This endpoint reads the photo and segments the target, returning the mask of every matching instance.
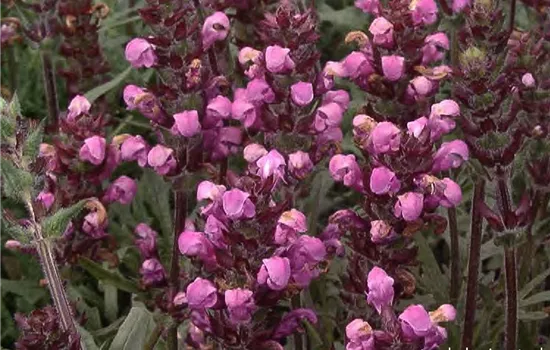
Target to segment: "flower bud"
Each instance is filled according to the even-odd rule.
[[[381,57],[382,67],[383,73],[387,80],[391,81],[395,81],[399,80],[402,76],[404,72],[405,64],[405,58],[401,56],[395,55]]]
[[[255,206],[249,198],[250,194],[246,192],[242,191],[238,189],[233,189],[223,193],[222,202],[223,209],[228,218],[235,220],[250,218],[254,217],[255,213]]]
[[[129,137],[123,141],[120,150],[121,159],[124,161],[137,161],[139,166],[143,167],[147,165],[147,156],[149,151],[149,147],[146,141],[139,135]]]
[[[427,25],[433,24],[437,21],[437,17],[438,9],[436,4],[434,0],[412,0],[409,6],[411,13],[413,24],[417,26],[422,24]]]
[[[450,49],[450,45],[449,40],[446,34],[442,32],[440,32],[427,36],[424,41],[424,45],[422,49],[423,56],[422,59],[422,64],[425,65],[444,59],[445,55],[445,51],[447,51]]]
[[[220,41],[225,40],[229,32],[230,28],[230,22],[228,17],[222,12],[215,12],[215,13],[206,18],[203,25],[201,33],[203,49],[208,50],[216,41]]]
[[[216,119],[227,119],[231,116],[232,104],[230,100],[226,97],[219,94],[218,96],[210,100],[207,106],[206,111],[207,116],[213,117]]]
[[[393,290],[394,279],[387,275],[387,273],[382,269],[378,267],[374,267],[369,273],[367,277],[367,285],[368,289],[367,296],[367,302],[375,308],[380,315],[383,307],[392,305],[394,296],[394,288]]]
[[[287,211],[282,214],[279,219],[276,228],[274,242],[280,245],[283,245],[289,242],[293,242],[297,239],[298,233],[303,233],[307,231],[307,227],[306,218],[304,214],[294,208],[289,211]]]
[[[172,131],[181,135],[185,137],[192,137],[198,134],[201,130],[201,126],[199,122],[199,118],[197,110],[190,110],[188,111],[184,111],[180,113],[175,114],[173,117],[175,121]]]
[[[290,56],[290,49],[281,47],[277,45],[272,46],[268,46],[265,53],[266,68],[273,73],[287,73],[293,70],[295,66],[294,62]]]
[[[377,17],[371,24],[368,31],[372,34],[373,38],[373,44],[381,46],[387,48],[391,48],[394,46],[393,31],[394,25],[387,20],[383,17]]]
[[[342,65],[345,73],[345,77],[349,77],[352,79],[356,79],[360,77],[368,77],[374,70],[371,63],[367,57],[363,52],[354,51],[344,58]]]
[[[313,169],[314,165],[310,158],[309,154],[302,151],[298,151],[293,153],[289,154],[289,161],[288,168],[289,166],[289,171],[292,175],[298,179],[303,179],[309,175]]]
[[[399,128],[390,122],[379,122],[375,127],[370,135],[369,140],[369,149],[371,149],[374,154],[382,154],[391,152],[395,152],[399,150],[401,141],[401,132]]]
[[[392,194],[398,192],[400,188],[400,182],[393,171],[383,166],[373,169],[371,174],[370,181],[370,188],[372,192],[376,194],[381,195],[388,193]]]
[[[343,155],[339,154],[332,157],[329,163],[329,170],[334,180],[339,182],[342,181],[346,186],[354,188],[362,188],[362,174],[358,164],[357,163],[354,155]]]
[[[100,165],[104,161],[106,153],[106,141],[103,137],[97,136],[92,136],[94,137],[87,138],[84,143],[79,152],[79,156],[81,160],[90,162],[95,165]]]
[[[55,197],[53,193],[45,191],[41,191],[37,197],[37,200],[40,201],[46,210],[49,210],[53,204],[55,200]]]
[[[338,127],[341,123],[343,118],[344,111],[338,103],[332,102],[331,103],[325,104],[318,108],[314,120],[314,125],[315,130],[320,132],[324,131],[328,128],[334,127]]]
[[[419,218],[422,213],[424,197],[423,194],[414,192],[408,192],[404,194],[399,196],[394,208],[394,213],[396,217],[402,217],[406,221],[414,221]]]
[[[268,259],[263,259],[263,263],[257,275],[257,280],[259,284],[267,284],[268,287],[273,290],[283,290],[287,285],[290,278],[291,270],[290,266],[290,262],[288,258],[283,258],[276,256]]]
[[[248,145],[244,148],[243,153],[245,160],[249,163],[254,163],[259,159],[268,153],[268,152],[265,148],[265,147],[259,144],[254,143]]]
[[[136,227],[134,231],[136,237],[135,238],[134,242],[139,250],[142,257],[146,259],[156,256],[157,245],[156,244],[156,240],[158,236],[157,232],[147,225],[143,223],[139,223]]]
[[[137,190],[137,184],[133,179],[126,176],[121,176],[112,183],[107,190],[104,196],[103,200],[107,202],[112,202],[117,201],[122,204],[129,204],[133,199]]]
[[[291,85],[291,98],[294,103],[299,106],[306,106],[312,102],[314,97],[313,88],[312,84],[307,82],[299,82]]]
[[[157,61],[157,58],[154,50],[154,46],[150,44],[147,40],[140,38],[135,38],[128,43],[125,50],[125,54],[126,60],[131,63],[132,67],[137,68],[145,67],[149,68],[155,65]]]
[[[166,274],[165,270],[163,266],[158,259],[152,258],[144,261],[141,266],[140,271],[144,285],[149,286],[153,286],[161,284],[166,280]]]
[[[406,339],[413,340],[427,336],[432,328],[433,325],[431,321],[428,313],[422,305],[410,305],[400,314],[398,318],[400,322],[402,332]]]
[[[229,315],[230,320],[234,323],[247,323],[251,321],[252,315],[256,308],[253,297],[253,292],[247,289],[238,288],[225,291],[224,295]]]
[[[175,152],[170,148],[166,147],[162,145],[157,145],[151,149],[148,154],[148,162],[149,166],[153,167],[156,172],[161,175],[166,175],[172,171],[177,165],[176,158],[175,160],[173,153]]]
[[[386,243],[392,240],[397,235],[393,229],[389,224],[382,220],[375,220],[370,223],[371,224],[370,235],[372,242],[376,244],[381,244]]]
[[[71,101],[69,105],[68,110],[67,119],[70,121],[74,121],[74,119],[80,115],[84,114],[88,114],[89,110],[90,110],[91,106],[90,102],[85,97],[81,95],[76,95]]]
[[[210,308],[214,306],[217,302],[217,290],[213,283],[208,280],[198,277],[192,283],[187,286],[186,292],[189,308],[194,309],[201,309]]]

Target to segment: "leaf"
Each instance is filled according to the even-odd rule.
[[[80,266],[84,268],[87,272],[100,281],[114,286],[121,290],[125,291],[129,293],[139,293],[140,291],[137,284],[125,278],[119,274],[105,269],[100,265],[89,259],[84,257],[80,257],[79,262]]]
[[[2,115],[0,118],[0,129],[2,141],[4,144],[7,140],[6,139],[13,137],[15,134],[15,123],[10,117],[6,115]]]
[[[541,284],[550,274],[550,268],[541,273],[535,277],[529,282],[520,290],[519,295],[520,300],[525,299],[528,294],[537,286]]]
[[[137,16],[130,17],[123,20],[115,21],[108,23],[107,25],[103,24],[98,31],[98,33],[101,33],[114,28],[130,23],[141,20],[141,16],[137,15]]]
[[[31,304],[35,305],[41,300],[48,296],[47,289],[41,287],[35,282],[23,280],[13,280],[1,279],[1,291],[3,296],[5,292],[6,293],[11,293],[19,296],[23,298]]]
[[[116,87],[129,75],[133,68],[130,66],[110,81],[103,84],[94,88],[86,93],[85,92],[85,96],[90,103],[92,103],[98,98]]]
[[[434,294],[434,297],[438,304],[444,303],[448,298],[447,292],[449,287],[449,281],[446,275],[442,274],[438,264],[426,239],[422,234],[415,235],[415,240],[419,249],[418,252],[418,258],[421,263],[422,274],[416,279],[419,283],[425,286],[427,291]]]
[[[59,210],[53,215],[46,218],[42,223],[42,227],[45,237],[58,237],[62,235],[70,221],[77,216],[84,207],[88,200],[82,200],[68,208],[63,208]]]
[[[317,330],[311,323],[306,320],[304,320],[301,322],[305,329],[307,333],[309,341],[309,345],[310,345],[312,349],[321,349],[323,344],[323,342]]]
[[[21,106],[17,93],[14,93],[14,94],[9,104],[8,111],[10,113],[10,117],[14,119],[18,116],[21,116]]]
[[[43,138],[46,119],[42,119],[38,126],[27,136],[23,150],[23,155],[30,158],[33,161],[38,155],[40,143],[42,142]]]
[[[15,240],[19,241],[23,244],[27,244],[31,242],[32,233],[23,227],[23,226],[11,224],[6,220],[2,218],[1,222],[1,226],[2,234],[6,234]]]
[[[315,234],[317,228],[318,222],[318,218],[321,211],[322,201],[325,200],[328,192],[334,183],[328,171],[322,170],[317,173],[313,179],[312,183],[311,188],[314,189],[312,194],[309,198],[305,205],[304,211],[308,219],[308,232],[313,235]]]
[[[143,349],[144,346],[155,328],[156,323],[151,313],[142,307],[132,307],[126,319],[119,329],[109,349],[112,350],[128,350]]]
[[[10,161],[2,158],[0,164],[1,168],[2,186],[3,191],[6,196],[12,199],[20,201],[24,201],[26,196],[31,192],[33,181],[32,175],[27,171],[16,168],[14,164]]]
[[[83,350],[99,350],[99,347],[97,346],[93,337],[87,330],[82,327],[78,325],[77,324],[78,331],[80,335],[81,339],[81,343]]]
[[[521,300],[520,301],[518,306],[523,307],[543,302],[550,301],[550,291],[544,291],[539,293],[535,294],[528,298]]]
[[[366,23],[368,23],[367,18],[361,11],[357,9],[353,6],[349,6],[339,10],[335,10],[330,6],[324,3],[319,6],[318,11],[321,22],[326,21],[335,26],[340,27],[347,29],[353,29],[358,30],[365,26]]]
[[[518,310],[518,319],[526,321],[535,321],[545,319],[548,317],[548,314],[542,311],[533,311],[527,312],[523,310],[519,309],[521,310]]]

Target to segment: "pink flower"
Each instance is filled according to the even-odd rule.
[[[369,32],[373,35],[373,44],[381,46],[387,48],[392,48],[394,44],[393,33],[393,29],[394,27],[392,23],[391,23],[383,17],[377,17],[371,24],[369,28]]]
[[[291,98],[294,103],[299,106],[306,106],[313,101],[314,96],[313,87],[311,83],[305,82],[299,82],[291,85]]]
[[[456,310],[453,305],[447,304],[443,304],[436,310],[429,313],[430,319],[432,323],[436,324],[441,322],[445,322],[454,321],[456,317]]]
[[[217,201],[222,198],[222,196],[226,190],[226,187],[222,185],[217,185],[209,181],[203,181],[198,185],[197,192],[197,201],[208,199],[212,201]]]
[[[462,198],[462,194],[460,186],[452,180],[448,178],[445,178],[441,181],[444,183],[445,187],[443,192],[443,196],[441,196],[439,203],[442,206],[448,208],[457,206],[461,202]]]
[[[272,46],[268,46],[265,55],[266,67],[270,72],[275,73],[286,73],[293,70],[295,66],[295,64],[290,56],[290,49],[281,47],[277,45]]]
[[[315,113],[314,126],[315,130],[320,132],[325,130],[331,127],[336,127],[340,125],[342,121],[344,112],[340,105],[334,102],[330,102],[332,103],[325,104],[318,108],[316,114]]]
[[[234,323],[246,323],[250,322],[252,315],[256,308],[253,297],[253,292],[247,289],[236,288],[238,289],[232,289],[225,291],[224,295],[230,319]]]
[[[144,223],[139,223],[136,227],[134,231],[136,237],[134,241],[141,254],[143,258],[150,258],[155,256],[157,247],[156,242],[158,235],[153,229]]]
[[[166,147],[162,145],[157,145],[151,149],[148,154],[148,162],[149,166],[153,167],[156,172],[161,175],[166,175],[170,173],[177,166],[177,162],[175,158],[173,149]]]
[[[382,56],[381,60],[383,72],[385,77],[390,81],[395,81],[399,80],[402,76],[404,72],[405,65],[405,61],[404,57],[396,55],[390,56]]]
[[[245,96],[247,101],[257,106],[261,105],[265,103],[273,103],[275,99],[275,95],[269,84],[263,79],[256,78],[250,81],[247,85],[246,92]]]
[[[283,290],[287,285],[290,278],[291,270],[290,266],[290,262],[288,258],[283,258],[277,256],[267,259],[263,259],[263,263],[257,275],[257,279],[258,283],[262,285],[267,284],[268,287],[273,290]]]
[[[376,244],[381,244],[386,243],[396,237],[396,234],[392,227],[389,224],[382,220],[372,220],[371,225],[370,234],[372,242]]]
[[[91,106],[90,102],[85,97],[81,95],[76,95],[71,101],[68,108],[69,113],[67,114],[67,118],[69,121],[73,121],[74,119],[80,115],[84,114],[88,114],[89,110],[90,110]]]
[[[410,305],[400,314],[398,318],[400,322],[402,331],[404,336],[408,339],[413,340],[427,336],[430,332],[433,326],[432,322],[428,313],[422,305]]]
[[[312,324],[316,324],[318,320],[316,314],[312,310],[303,308],[299,308],[291,311],[284,316],[275,330],[272,336],[273,339],[281,339],[287,337],[298,330],[302,329],[301,325],[303,321],[307,321]]]
[[[429,132],[429,128],[427,128],[428,123],[428,119],[425,117],[421,117],[413,121],[407,123],[408,134],[413,137],[418,139],[419,138],[424,134],[430,135],[430,133],[425,131],[428,130]]]
[[[36,199],[41,202],[45,209],[49,210],[53,204],[55,200],[55,197],[53,193],[45,191],[41,191],[38,195]]]
[[[149,68],[155,65],[157,61],[157,58],[154,50],[154,46],[150,44],[147,40],[140,38],[135,38],[128,43],[125,50],[125,56],[127,61],[129,61],[134,68],[146,67]]]
[[[107,234],[103,231],[107,225],[107,220],[101,221],[101,218],[97,212],[91,212],[84,217],[84,221],[82,225],[82,229],[85,233],[91,237],[96,238],[100,238],[105,236]]]
[[[254,163],[259,159],[267,154],[268,152],[265,148],[265,147],[259,144],[254,143],[246,146],[243,151],[243,155],[245,159],[248,163]]]
[[[302,151],[298,151],[293,153],[289,154],[289,161],[288,168],[289,166],[289,171],[292,175],[298,179],[303,179],[310,174],[313,169],[314,165],[310,158],[309,154]]]
[[[144,167],[147,163],[147,156],[149,151],[149,147],[145,140],[139,135],[135,136],[132,136],[124,140],[121,146],[121,159],[124,161],[137,161],[140,167]]]
[[[233,118],[242,122],[247,129],[253,126],[257,119],[256,108],[253,104],[243,99],[237,99],[233,102],[231,110],[231,114]]]
[[[384,307],[393,305],[394,291],[393,287],[394,279],[387,275],[387,273],[382,269],[378,267],[374,267],[369,273],[367,277],[367,285],[368,289],[367,298],[367,302],[375,308],[380,315]]]
[[[343,155],[339,154],[332,157],[329,163],[329,170],[334,180],[339,182],[343,182],[346,186],[354,188],[362,188],[362,174],[358,164],[354,155]]]
[[[369,323],[361,319],[355,319],[346,326],[346,335],[349,340],[349,342],[346,347],[346,350],[374,350],[374,340],[372,328]]]
[[[217,302],[217,290],[213,283],[208,280],[198,277],[192,283],[187,286],[186,293],[189,308],[194,309],[201,309],[210,308],[214,306]]]
[[[473,0],[453,0],[452,3],[452,7],[453,13],[458,13],[462,12],[463,9],[471,5],[471,1]]]
[[[184,111],[180,113],[175,114],[173,117],[175,121],[173,128],[172,127],[173,132],[178,133],[185,137],[192,137],[198,134],[201,130],[201,126],[199,122],[199,118],[197,110],[190,110],[188,111]]]
[[[372,131],[369,138],[369,146],[375,154],[381,154],[398,151],[400,147],[401,137],[401,132],[399,128],[390,122],[379,122],[376,126]]]
[[[355,3],[355,7],[359,8],[360,9],[365,13],[369,13],[378,16],[380,12],[380,5],[379,0],[356,0]]]
[[[366,77],[375,71],[367,57],[363,52],[355,51],[346,56],[342,63],[343,68],[345,73],[345,77],[349,77],[353,79],[356,79],[360,77]]]
[[[220,41],[225,40],[229,32],[230,26],[230,22],[228,17],[222,12],[215,12],[215,13],[206,18],[203,25],[201,33],[203,49],[206,50],[210,48],[216,41]]]
[[[530,73],[526,73],[522,76],[521,80],[524,86],[528,88],[530,88],[534,87],[536,82],[532,74]]]
[[[301,288],[306,288],[314,278],[318,277],[320,272],[317,264],[324,260],[326,253],[326,248],[324,244],[320,239],[306,235],[302,235],[291,244],[287,251],[287,255],[289,259],[294,283]]]
[[[138,105],[136,103],[136,98],[141,95],[145,93],[145,90],[135,85],[127,85],[124,89],[123,94],[123,98],[127,106],[128,110],[133,110],[138,108]]]
[[[292,209],[281,214],[276,227],[274,242],[280,245],[285,245],[286,243],[295,241],[298,237],[298,233],[303,233],[307,231],[307,227],[306,218],[304,214],[299,211],[295,209]]]
[[[198,257],[202,261],[208,264],[214,263],[216,259],[213,245],[205,236],[202,232],[188,231],[186,230],[179,235],[178,240],[178,246],[180,253],[189,257]]]
[[[129,204],[133,199],[137,191],[137,184],[133,179],[126,176],[121,176],[117,179],[110,185],[105,194],[103,200],[107,202],[112,202],[117,201],[122,204]]]
[[[223,209],[228,218],[235,220],[254,217],[255,213],[255,206],[249,198],[250,194],[246,192],[242,191],[238,189],[233,189],[224,193],[222,197],[222,201]]]
[[[265,180],[272,176],[279,178],[283,178],[284,176],[286,163],[284,157],[276,150],[272,150],[257,160],[256,164],[258,167],[258,174],[261,178]]]
[[[127,106],[128,110],[136,110],[136,109],[146,117],[151,120],[158,123],[164,120],[166,117],[161,107],[157,98],[151,93],[135,85],[129,85],[124,88],[123,97]]]
[[[327,104],[328,104],[333,102],[339,105],[344,111],[348,108],[350,101],[350,97],[348,93],[344,90],[332,90],[327,92],[323,95],[322,105]]]
[[[414,25],[422,25],[420,24],[429,25],[435,23],[437,19],[438,8],[434,0],[412,0],[409,6],[411,12],[412,20]]]
[[[404,194],[399,196],[394,208],[394,213],[396,217],[402,217],[406,221],[414,221],[419,218],[422,213],[424,197],[423,194],[414,192],[408,192]]]
[[[381,195],[388,193],[392,194],[398,192],[400,188],[400,182],[393,171],[383,166],[381,166],[374,169],[373,170],[370,177],[370,188],[372,192],[376,194]]]
[[[440,32],[427,36],[424,41],[424,45],[422,49],[423,56],[422,59],[422,64],[425,65],[438,61],[442,60],[445,56],[445,51],[449,51],[450,45],[449,40],[446,34],[442,32]]]
[[[142,278],[143,283],[147,286],[152,286],[162,284],[166,278],[166,274],[163,265],[155,258],[151,258],[144,261],[141,266],[140,271]]]
[[[359,114],[354,117],[352,121],[353,129],[353,135],[361,139],[362,140],[367,138],[378,123],[373,119],[367,115],[363,114]]]
[[[412,98],[415,100],[422,100],[431,94],[433,89],[433,84],[430,80],[423,76],[420,76],[415,78],[410,81],[406,91],[407,97]]]
[[[444,142],[436,153],[433,158],[432,172],[438,172],[460,167],[464,161],[467,161],[469,157],[469,153],[467,145],[463,141],[459,140],[455,140],[450,142]]]
[[[224,224],[224,223],[219,220],[213,215],[208,215],[204,228],[205,235],[208,239],[216,248],[223,249],[227,249],[227,242],[223,233],[228,231],[228,228]]]
[[[93,136],[84,140],[84,145],[80,148],[79,155],[80,159],[91,163],[95,165],[100,165],[104,161],[106,153],[106,141],[103,137],[97,136]]]
[[[207,106],[206,111],[207,116],[212,117],[217,120],[222,119],[227,119],[231,116],[232,104],[230,100],[226,96],[219,95],[214,98],[210,100]]]

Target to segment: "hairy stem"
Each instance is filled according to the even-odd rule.
[[[459,234],[457,225],[456,210],[455,208],[448,208],[448,216],[450,239],[451,278],[450,293],[450,299],[452,304],[456,306],[460,292],[460,287],[461,283],[460,278],[460,259],[459,238]]]
[[[517,277],[516,254],[516,249],[514,245],[504,248],[505,281],[506,301],[506,312],[505,345],[505,350],[517,350],[516,344],[517,342],[517,307],[518,309],[517,300],[518,295],[517,286]]]
[[[516,3],[516,0],[511,0],[510,5],[510,12],[509,31],[510,35],[512,33],[514,28],[515,22]]]
[[[56,85],[54,68],[52,62],[50,54],[43,51],[41,55],[42,64],[43,80],[46,100],[49,120],[50,124],[55,127],[57,124],[57,119],[59,111]]]
[[[478,274],[480,263],[480,257],[481,243],[483,224],[483,219],[481,215],[480,205],[483,201],[485,196],[485,180],[481,178],[476,181],[474,189],[474,194],[472,202],[470,241],[466,297],[465,311],[463,331],[461,345],[461,349],[468,348],[472,350],[476,309],[476,301],[478,289]]]

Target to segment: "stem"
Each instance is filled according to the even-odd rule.
[[[513,31],[515,22],[516,4],[516,0],[511,0],[510,7],[510,16],[509,29],[509,33],[510,35]]]
[[[54,70],[50,55],[50,53],[42,52],[41,56],[42,62],[43,80],[46,98],[48,113],[49,120],[51,125],[55,127],[57,126],[57,119],[59,110],[58,105],[56,83]]]
[[[7,61],[9,69],[8,75],[10,92],[13,94],[13,93],[17,91],[17,66],[15,56],[15,47],[11,46],[13,47],[8,47],[3,51],[6,53],[7,57]]]
[[[293,337],[294,338],[295,350],[302,350],[304,349],[304,345],[303,341],[302,334],[298,333],[295,333]],[[301,308],[301,297],[300,293],[299,293],[292,297],[291,302],[293,309],[297,309]]]
[[[472,349],[476,309],[476,302],[478,287],[478,274],[480,263],[480,256],[483,222],[481,214],[480,205],[483,201],[485,196],[485,180],[481,178],[476,181],[472,203],[470,238],[467,285],[465,311],[463,331],[461,345],[461,349],[467,348]]]
[[[450,299],[452,304],[456,306],[460,292],[460,270],[460,259],[459,238],[459,234],[457,225],[456,210],[455,208],[448,208],[448,215],[450,238],[451,279],[450,294]]]
[[[438,1],[440,5],[440,6],[444,13],[448,16],[452,16],[452,11],[448,4],[446,0],[440,0]]]
[[[514,245],[504,248],[505,279],[506,298],[506,317],[505,340],[505,350],[516,350],[517,336],[517,282],[516,249]]]

